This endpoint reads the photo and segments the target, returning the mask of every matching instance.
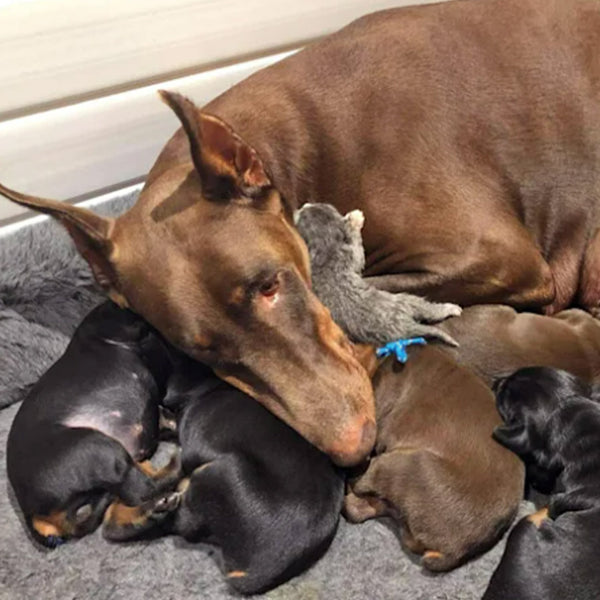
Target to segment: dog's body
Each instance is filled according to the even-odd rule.
[[[139,313],[177,347],[216,368],[229,381],[255,397],[342,465],[357,464],[369,454],[375,438],[373,400],[368,381],[344,338],[310,290],[307,251],[291,225],[291,212],[307,201],[329,201],[342,213],[357,207],[365,213],[366,272],[380,288],[419,294],[463,305],[494,302],[558,311],[576,302],[593,311],[600,302],[600,235],[598,231],[600,188],[600,62],[596,56],[600,29],[600,4],[594,0],[463,0],[387,11],[370,15],[238,84],[200,110],[177,93],[162,94],[183,125],[162,151],[134,208],[114,221],[78,207],[23,195],[0,186],[7,197],[58,218],[67,227],[108,296]],[[314,397],[323,398],[319,411],[312,410]]]
[[[495,438],[525,460],[529,478],[533,486],[546,492],[548,484],[554,489],[548,508],[521,520],[510,534],[503,557],[484,596],[484,600],[563,600],[569,598],[580,600],[598,600],[600,596],[600,572],[597,567],[600,550],[600,407],[592,398],[584,383],[567,373],[545,368],[527,368],[519,371],[499,384],[497,398],[498,408],[506,423],[495,432]]]
[[[37,540],[49,546],[54,546],[71,537],[79,537],[93,531],[101,522],[105,509],[115,497],[132,506],[159,497],[161,493],[176,482],[178,470],[174,464],[158,475],[144,461],[152,455],[158,442],[159,424],[159,401],[166,372],[162,374],[164,349],[157,335],[136,315],[107,302],[95,309],[83,320],[63,356],[44,374],[25,399],[12,424],[7,443],[7,464],[8,476],[30,529]]]
[[[330,311],[334,320],[350,338],[354,342],[381,346],[400,338],[423,337],[439,339],[452,345],[457,344],[449,335],[429,324],[460,314],[462,310],[457,305],[432,303],[416,295],[403,293],[392,294],[372,286],[361,276],[366,262],[361,235],[364,219],[360,211],[352,211],[343,216],[330,204],[307,204],[294,215],[295,224],[307,245],[311,263],[311,278],[313,289],[318,298]]]
[[[566,370],[590,382],[600,382],[600,321],[588,313],[578,309],[565,310],[552,317],[529,313],[518,313],[510,307],[499,305],[481,305],[466,308],[460,317],[450,319],[439,325],[460,343],[457,349],[447,348],[460,363],[472,369],[490,386],[499,378],[504,377],[518,369],[529,366],[546,366]]]
[[[523,494],[524,474],[519,460],[492,439],[492,432],[501,421],[494,404],[493,394],[477,376],[459,364],[444,350],[432,346],[410,351],[410,357],[405,367],[388,358],[378,369],[373,380],[376,399],[378,434],[375,453],[365,472],[352,482],[345,504],[346,515],[355,522],[386,514],[394,518],[401,524],[403,544],[412,551],[423,555],[423,565],[432,570],[446,570],[454,567],[473,555],[490,547],[497,540],[513,519]]]
[[[119,524],[119,511],[115,511],[104,521],[104,536],[114,540],[130,539],[157,530],[175,533],[193,542],[204,541],[214,544],[222,551],[223,567],[232,588],[243,593],[256,593],[271,587],[302,571],[326,550],[335,533],[343,500],[343,478],[327,457],[307,442],[297,433],[242,392],[217,378],[210,369],[196,364],[184,366],[170,384],[165,405],[177,414],[179,441],[181,445],[183,471],[187,478],[180,484],[181,496],[179,507],[165,521],[162,513],[156,523],[152,512],[141,510],[139,518],[133,519],[125,512],[127,523],[138,522],[135,526]]]

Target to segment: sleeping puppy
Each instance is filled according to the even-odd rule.
[[[143,506],[136,509],[112,506],[102,527],[106,538],[116,541],[163,533],[175,533],[192,542],[209,542],[221,549],[223,569],[232,588],[241,593],[252,594],[271,588],[305,569],[326,550],[335,533],[343,499],[343,478],[327,457],[249,396],[217,378],[210,369],[183,359],[181,369],[169,383],[169,392],[163,404],[177,414],[177,426],[185,477],[179,485],[180,502],[178,508],[164,521],[162,512],[157,518],[151,507]]]
[[[600,548],[600,405],[591,398],[591,391],[587,385],[568,373],[548,368],[525,368],[497,385],[497,406],[505,422],[494,434],[497,439],[524,460],[532,485],[543,491],[552,490],[548,508],[522,519],[511,532],[502,559],[489,584],[483,600],[563,600],[567,599],[588,600],[600,598],[600,571],[597,566]]]
[[[113,499],[118,498],[130,506],[150,501],[160,510],[170,499],[164,492],[176,483],[179,471],[176,459],[161,472],[155,472],[146,459],[154,453],[158,442],[159,404],[168,370],[169,360],[161,341],[143,320],[108,301],[93,310],[82,322],[64,354],[41,378],[24,400],[12,424],[7,443],[7,464],[8,476],[32,534],[42,544],[53,547],[72,537],[80,537],[91,532],[100,524],[104,511]]]
[[[512,521],[523,495],[524,473],[521,461],[492,439],[493,429],[501,423],[491,390],[470,370],[461,366],[441,347],[430,346],[410,349],[410,358],[404,366],[389,358],[376,371],[373,380],[376,402],[378,437],[374,455],[364,473],[350,482],[344,509],[348,519],[356,523],[385,514],[396,520],[401,528],[401,540],[405,547],[422,556],[422,564],[428,569],[438,571],[451,569],[494,544]]]
[[[528,313],[518,313],[510,307],[498,305],[483,305],[465,308],[460,317],[450,319],[439,326],[459,341],[459,348],[449,349],[460,363],[470,367],[491,386],[497,378],[505,377],[518,369],[529,366],[546,366],[566,370],[590,382],[600,381],[600,322],[588,313],[578,309],[565,310],[552,317]]]

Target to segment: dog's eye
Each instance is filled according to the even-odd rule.
[[[278,275],[277,275],[262,283],[259,287],[259,293],[267,299],[274,299],[278,292],[280,287],[280,283]]]

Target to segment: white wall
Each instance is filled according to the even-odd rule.
[[[269,0],[0,0],[0,182],[28,193],[68,200],[144,177],[161,147],[178,124],[172,114],[156,97],[157,87],[181,90],[202,104],[255,70],[281,58],[288,51],[335,30],[361,15],[385,7],[428,2],[424,0],[311,0],[293,1]],[[0,198],[0,220],[18,214],[22,209]]]

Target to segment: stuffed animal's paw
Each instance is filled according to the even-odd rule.
[[[458,305],[451,303],[444,303],[440,305],[440,310],[445,314],[444,318],[448,318],[456,316],[460,316],[462,313],[462,308]]]

